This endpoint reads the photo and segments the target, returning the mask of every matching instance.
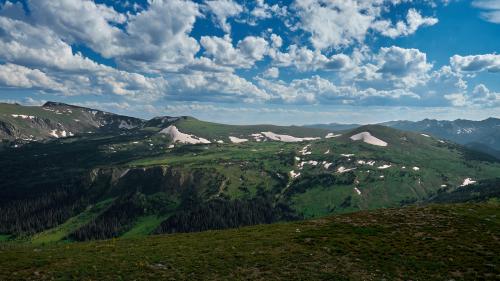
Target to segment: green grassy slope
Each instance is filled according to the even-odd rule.
[[[184,117],[175,122],[175,126],[177,126],[180,131],[209,139],[223,139],[224,141],[228,141],[228,137],[231,136],[244,138],[248,138],[249,140],[253,140],[250,136],[251,134],[263,132],[271,132],[279,134],[291,135],[297,137],[323,137],[330,131],[322,129],[309,128],[298,126],[286,126],[264,125],[228,125],[202,121],[191,117]]]
[[[497,236],[500,231],[500,217],[499,206],[495,204],[464,204],[460,205],[436,205],[355,213],[299,222],[248,227],[237,229],[186,234],[164,235],[138,239],[121,239],[93,242],[39,246],[0,244],[0,280],[7,280],[334,280],[497,280],[500,276],[500,243]]]

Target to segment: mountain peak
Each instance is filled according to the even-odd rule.
[[[45,102],[42,106],[43,107],[55,107],[60,106],[75,107],[75,106],[69,104],[58,102],[50,101]]]

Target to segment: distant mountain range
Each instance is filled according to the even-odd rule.
[[[494,118],[489,118],[481,121],[475,121],[459,119],[452,121],[445,121],[426,119],[417,122],[409,121],[393,121],[379,124],[401,130],[421,133],[447,140],[493,155],[500,159],[500,119]],[[344,124],[333,123],[329,124],[318,124],[305,126],[312,128],[318,128],[339,131],[347,130],[363,126],[359,124]]]

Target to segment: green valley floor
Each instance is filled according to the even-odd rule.
[[[500,206],[498,202],[477,204],[434,205],[358,212],[305,221],[254,226],[228,230],[197,233],[152,236],[140,238],[121,238],[112,240],[78,243],[50,243],[43,245],[20,244],[0,242],[0,280],[498,280],[500,276]]]

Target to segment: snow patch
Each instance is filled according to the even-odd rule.
[[[307,145],[305,146],[298,152],[302,155],[309,155],[313,152],[307,151],[309,150],[311,145]]]
[[[344,166],[340,166],[337,170],[337,172],[343,174],[341,173],[345,173],[351,171],[356,170],[356,168],[345,168]]]
[[[463,184],[460,186],[463,187],[474,184],[477,182],[475,181],[470,178],[466,178],[465,180],[464,178]]]
[[[378,169],[387,169],[391,167],[393,165],[382,165],[384,166],[379,166]]]
[[[15,114],[11,114],[11,116],[15,118],[28,119],[33,119],[36,117],[34,116],[29,115]]]
[[[327,152],[326,150],[324,154],[326,155],[330,153],[330,149],[327,150]]]
[[[300,138],[288,135],[274,134],[276,133],[270,132],[261,132],[261,134],[270,139],[275,141],[288,142],[296,142],[309,141],[321,139],[318,137],[310,137]]]
[[[361,191],[356,187],[354,189],[358,195],[361,195]]]
[[[294,179],[300,176],[301,174],[300,172],[296,173],[296,172],[292,170],[291,172],[290,170],[290,175],[292,178],[293,179]]]
[[[68,133],[64,130],[51,130],[49,133],[49,135],[55,138],[63,138],[69,136],[74,136],[74,134],[70,132]]]
[[[243,143],[248,141],[248,139],[243,139],[231,136],[229,138],[232,143]]]
[[[260,142],[265,138],[262,134],[258,133],[254,133],[254,134],[249,135],[255,139],[255,141]]]
[[[308,164],[309,165],[316,166],[318,165],[318,161],[312,160],[308,161],[304,161],[298,164],[299,169],[301,169],[305,166],[304,165]]]
[[[415,171],[419,171],[421,169],[418,167],[413,167],[412,169]]]
[[[327,139],[332,138],[336,138],[342,136],[341,134],[328,133],[325,137]]]
[[[209,140],[192,135],[183,133],[178,130],[176,126],[172,125],[170,125],[170,126],[160,131],[160,133],[169,135],[172,139],[174,143],[177,142],[187,144],[207,144],[211,143]]]
[[[422,133],[421,135],[425,137],[429,138],[432,136],[425,134]]]
[[[360,165],[365,165],[374,166],[376,162],[372,160],[371,161],[359,160],[356,162]]]
[[[349,158],[355,156],[355,154],[341,154],[342,158],[343,157]]]
[[[373,136],[368,132],[363,132],[358,134],[357,134],[350,137],[351,140],[355,141],[359,141],[361,140],[366,143],[377,146],[382,146],[384,147],[388,145],[387,142],[384,141],[377,138]]]
[[[327,169],[334,163],[330,163],[325,161],[323,163],[324,168]]]

